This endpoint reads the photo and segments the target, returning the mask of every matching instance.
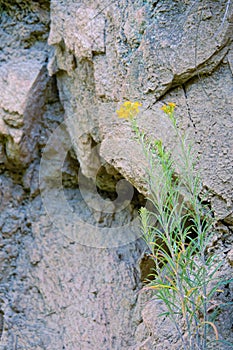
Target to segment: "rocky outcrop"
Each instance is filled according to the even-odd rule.
[[[35,148],[38,142],[39,130],[39,121],[41,114],[41,110],[45,103],[45,91],[48,80],[46,66],[37,61],[30,60],[22,62],[17,60],[4,64],[1,68],[0,73],[1,79],[0,84],[0,88],[2,92],[0,105],[1,111],[1,130],[0,128],[1,137],[4,138],[3,145],[5,149],[5,155],[9,167],[20,165],[21,166],[27,166],[35,157]]]
[[[168,138],[167,142],[175,142],[169,139],[170,130],[159,109],[162,100],[174,100],[177,104],[177,114],[181,116],[185,128],[189,127],[191,135],[196,140],[204,182],[214,195],[213,206],[221,219],[228,218],[232,223],[232,187],[230,150],[232,136],[215,136],[227,132],[231,133],[230,121],[231,87],[232,74],[231,69],[231,47],[232,21],[231,6],[209,3],[200,4],[195,2],[177,3],[171,8],[167,2],[149,3],[143,6],[139,3],[128,5],[123,1],[120,6],[113,4],[106,6],[102,3],[89,3],[89,8],[82,3],[74,4],[68,1],[64,6],[56,1],[51,7],[51,29],[48,42],[55,47],[54,56],[50,63],[50,74],[57,73],[61,101],[65,107],[68,127],[83,173],[88,177],[94,177],[101,164],[100,159],[93,160],[93,141],[100,144],[100,156],[133,183],[136,188],[142,190],[143,167],[138,164],[137,155],[140,151],[135,143],[127,147],[130,137],[130,131],[126,124],[116,120],[115,111],[118,103],[125,99],[142,101],[145,110],[140,118],[142,126],[152,137],[161,139]]]
[[[176,334],[166,318],[160,318],[161,305],[151,300],[151,295],[141,292],[146,271],[151,267],[144,241],[140,238],[137,210],[144,204],[147,191],[144,180],[146,164],[140,147],[134,139],[128,122],[117,119],[116,110],[123,100],[141,101],[143,106],[137,122],[149,137],[161,140],[177,154],[175,137],[160,108],[165,101],[175,101],[179,125],[194,142],[194,151],[198,156],[197,168],[201,173],[204,188],[209,191],[209,201],[217,221],[216,234],[209,249],[216,251],[225,263],[218,275],[227,277],[232,275],[232,229],[233,223],[232,180],[232,103],[233,99],[232,78],[233,71],[232,36],[232,2],[194,1],[125,1],[116,2],[82,0],[78,1],[2,1],[1,5],[0,102],[0,217],[1,243],[0,264],[1,271],[0,290],[0,334],[2,329],[0,349],[23,349],[76,350],[97,349],[176,349],[180,347]],[[230,309],[218,316],[220,336],[232,341],[232,315]],[[219,297],[225,301],[232,301],[233,288],[230,282]]]

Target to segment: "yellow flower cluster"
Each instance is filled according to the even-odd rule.
[[[161,109],[162,110],[168,115],[171,116],[173,113],[176,106],[176,104],[172,102],[169,102],[169,103],[162,106]]]
[[[132,120],[139,112],[139,107],[140,107],[143,105],[139,102],[134,102],[126,101],[121,105],[120,109],[116,111],[119,118],[122,118]]]

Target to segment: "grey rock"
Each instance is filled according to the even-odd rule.
[[[132,234],[124,227],[134,220],[147,190],[145,179],[146,160],[139,145],[134,139],[128,122],[117,118],[116,110],[123,100],[138,100],[144,104],[138,119],[139,126],[151,139],[161,139],[167,147],[172,148],[175,157],[179,152],[174,134],[160,108],[164,102],[176,102],[179,127],[188,132],[190,139],[194,140],[194,152],[199,156],[197,168],[201,173],[203,184],[210,192],[210,200],[217,222],[216,232],[207,250],[210,254],[216,251],[225,264],[218,277],[232,275],[232,106],[232,2],[194,1],[102,1],[44,0],[40,2],[1,0],[0,85],[0,220],[1,272],[0,295],[1,308],[4,312],[3,331],[0,348],[22,350],[97,349],[174,349],[181,348],[176,333],[167,319],[158,317],[163,306],[151,300],[151,295],[141,291],[144,271],[142,260],[146,250],[145,244],[139,239],[125,245],[119,245],[118,236],[108,236],[116,228],[125,236]],[[138,190],[126,209],[118,212],[108,196],[117,196],[116,184],[125,178]],[[218,323],[221,336],[232,339],[230,308],[220,316]],[[101,243],[111,242],[114,247],[96,248],[81,244],[79,238],[97,245],[91,234],[105,229]],[[63,121],[63,132],[48,153],[47,144]],[[55,192],[52,203],[54,211],[52,216],[44,197]],[[86,227],[77,232],[71,219],[75,216]],[[220,300],[225,301],[232,297],[232,287],[230,283]],[[84,191],[78,177],[81,171],[85,183],[97,185]],[[103,197],[97,208],[93,206],[98,190]],[[41,154],[47,161],[41,179]],[[61,163],[62,150],[67,144],[70,148]],[[68,220],[59,227],[66,213]],[[47,68],[45,61],[49,55],[50,61]]]
[[[38,120],[40,120],[45,98],[45,89],[48,79],[44,65],[37,61],[28,60],[28,62],[16,60],[3,65],[0,69],[0,89],[2,97],[0,107],[3,111],[0,133],[5,138],[5,144],[6,156],[8,160],[12,165],[21,163],[28,164],[32,159],[38,138],[39,126]]]
[[[151,138],[162,139],[170,148],[175,141],[171,133],[171,128],[159,109],[162,104],[154,102],[167,92],[166,101],[173,99],[178,105],[177,113],[182,113],[184,129],[188,127],[191,137],[196,139],[197,144],[204,139],[210,148],[210,133],[199,125],[195,119],[204,116],[204,101],[210,94],[202,84],[207,84],[208,77],[197,79],[195,84],[185,83],[194,77],[209,74],[216,70],[215,77],[220,76],[229,86],[225,88],[231,95],[231,72],[221,68],[221,73],[216,69],[225,57],[231,62],[231,37],[232,25],[230,21],[231,9],[219,4],[202,5],[195,2],[178,3],[171,7],[165,2],[160,2],[152,8],[150,3],[143,6],[137,3],[124,7],[124,2],[117,8],[113,3],[106,7],[102,5],[102,11],[93,18],[96,24],[96,35],[101,35],[102,17],[106,17],[105,30],[105,51],[92,51],[91,40],[87,46],[80,40],[80,51],[71,46],[69,39],[75,31],[78,36],[86,25],[81,14],[84,5],[77,5],[80,9],[80,23],[75,26],[66,18],[70,16],[72,3],[68,2],[66,9],[56,1],[51,9],[57,13],[52,19],[52,29],[50,33],[50,44],[55,45],[56,72],[62,71],[63,75],[58,74],[60,97],[66,111],[68,130],[83,173],[87,177],[95,179],[97,172],[106,161],[114,167],[141,192],[146,194],[143,156],[137,144],[133,142],[127,122],[118,121],[115,112],[117,108],[115,100],[130,99],[139,99],[147,110],[139,117],[140,126],[147,131]],[[233,147],[230,143],[232,138],[230,134],[226,137],[228,143],[221,154],[222,164],[220,169],[219,160],[218,181],[215,174],[215,185],[209,183],[210,173],[216,164],[216,157],[202,151],[200,166],[203,170],[203,180],[207,187],[219,197],[223,198],[221,206],[216,206],[217,199],[213,200],[213,205],[216,215],[231,222],[232,208],[231,196],[232,188],[226,188],[225,183],[232,184],[230,169],[231,161],[227,153]],[[225,116],[222,121],[222,130],[231,129],[228,119],[230,114],[224,106],[223,98],[221,98],[222,108],[218,113]],[[208,110],[215,110],[214,104],[219,105],[217,94],[213,104],[213,96],[209,99]],[[68,65],[67,55],[73,54],[76,59],[76,66]],[[94,3],[92,8],[86,7],[90,17],[96,11]],[[214,92],[218,90],[222,84],[217,78]],[[199,12],[201,17],[200,25],[195,27]],[[112,83],[122,87],[118,93]],[[193,95],[189,90],[189,86],[197,90]],[[99,149],[93,147],[93,142],[100,144]],[[169,91],[179,85],[178,89],[171,93]],[[65,32],[60,31],[65,21]],[[228,105],[232,100],[229,94]],[[223,135],[218,141],[226,139]],[[196,104],[198,99],[204,100]],[[216,113],[217,126],[219,121]],[[137,162],[138,156],[142,162]],[[84,50],[88,45],[89,51]],[[124,75],[120,75],[124,68]],[[198,111],[195,105],[200,106]],[[133,10],[134,16],[130,16]]]

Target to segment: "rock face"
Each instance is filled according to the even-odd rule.
[[[1,98],[1,134],[5,139],[4,145],[5,149],[5,153],[9,166],[20,164],[26,166],[32,161],[35,156],[35,148],[38,141],[38,121],[41,115],[41,110],[45,103],[45,91],[48,80],[46,72],[46,66],[37,61],[29,60],[23,62],[11,61],[1,67],[0,75],[1,77],[0,88],[2,92]]]
[[[120,2],[93,0],[10,1],[2,0],[0,6],[1,23],[0,82],[0,224],[1,236],[0,269],[0,330],[1,336],[0,349],[50,349],[84,350],[93,349],[180,349],[175,331],[166,319],[159,318],[160,305],[150,300],[150,295],[141,292],[144,271],[148,270],[145,245],[138,230],[137,210],[145,203],[145,164],[141,149],[134,139],[128,122],[117,119],[116,110],[121,102],[126,100],[143,102],[143,107],[137,121],[147,135],[155,139],[160,139],[176,153],[176,140],[160,108],[165,101],[176,102],[179,126],[187,131],[194,144],[204,187],[210,191],[210,204],[216,217],[217,227],[213,247],[225,263],[219,275],[232,277],[233,180],[232,175],[233,124],[232,120],[233,100],[232,1],[142,1]],[[219,316],[219,335],[232,341],[233,312],[228,311]],[[233,301],[233,286],[230,282],[224,289],[222,300]],[[225,344],[218,349],[228,349]]]

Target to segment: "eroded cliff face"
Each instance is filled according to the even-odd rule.
[[[137,209],[145,203],[145,165],[140,147],[133,138],[128,122],[117,119],[115,111],[123,100],[139,101],[144,104],[138,122],[146,133],[156,139],[160,139],[176,153],[176,140],[160,109],[164,101],[176,102],[180,127],[187,131],[199,158],[197,168],[201,170],[203,186],[210,191],[209,204],[214,211],[218,223],[210,251],[214,249],[225,262],[219,276],[232,277],[233,256],[232,249],[233,203],[232,198],[233,100],[232,1],[126,1],[39,1],[1,1],[0,106],[0,190],[1,211],[0,215],[1,241],[0,263],[1,271],[0,300],[2,332],[0,349],[67,349],[72,350],[101,349],[177,349],[179,345],[176,334],[168,322],[158,317],[160,306],[149,301],[151,296],[141,292],[142,281],[149,266],[145,245],[138,230]],[[233,313],[229,310],[219,316],[220,336],[232,341]],[[233,285],[229,283],[220,297],[226,301],[233,301]]]

